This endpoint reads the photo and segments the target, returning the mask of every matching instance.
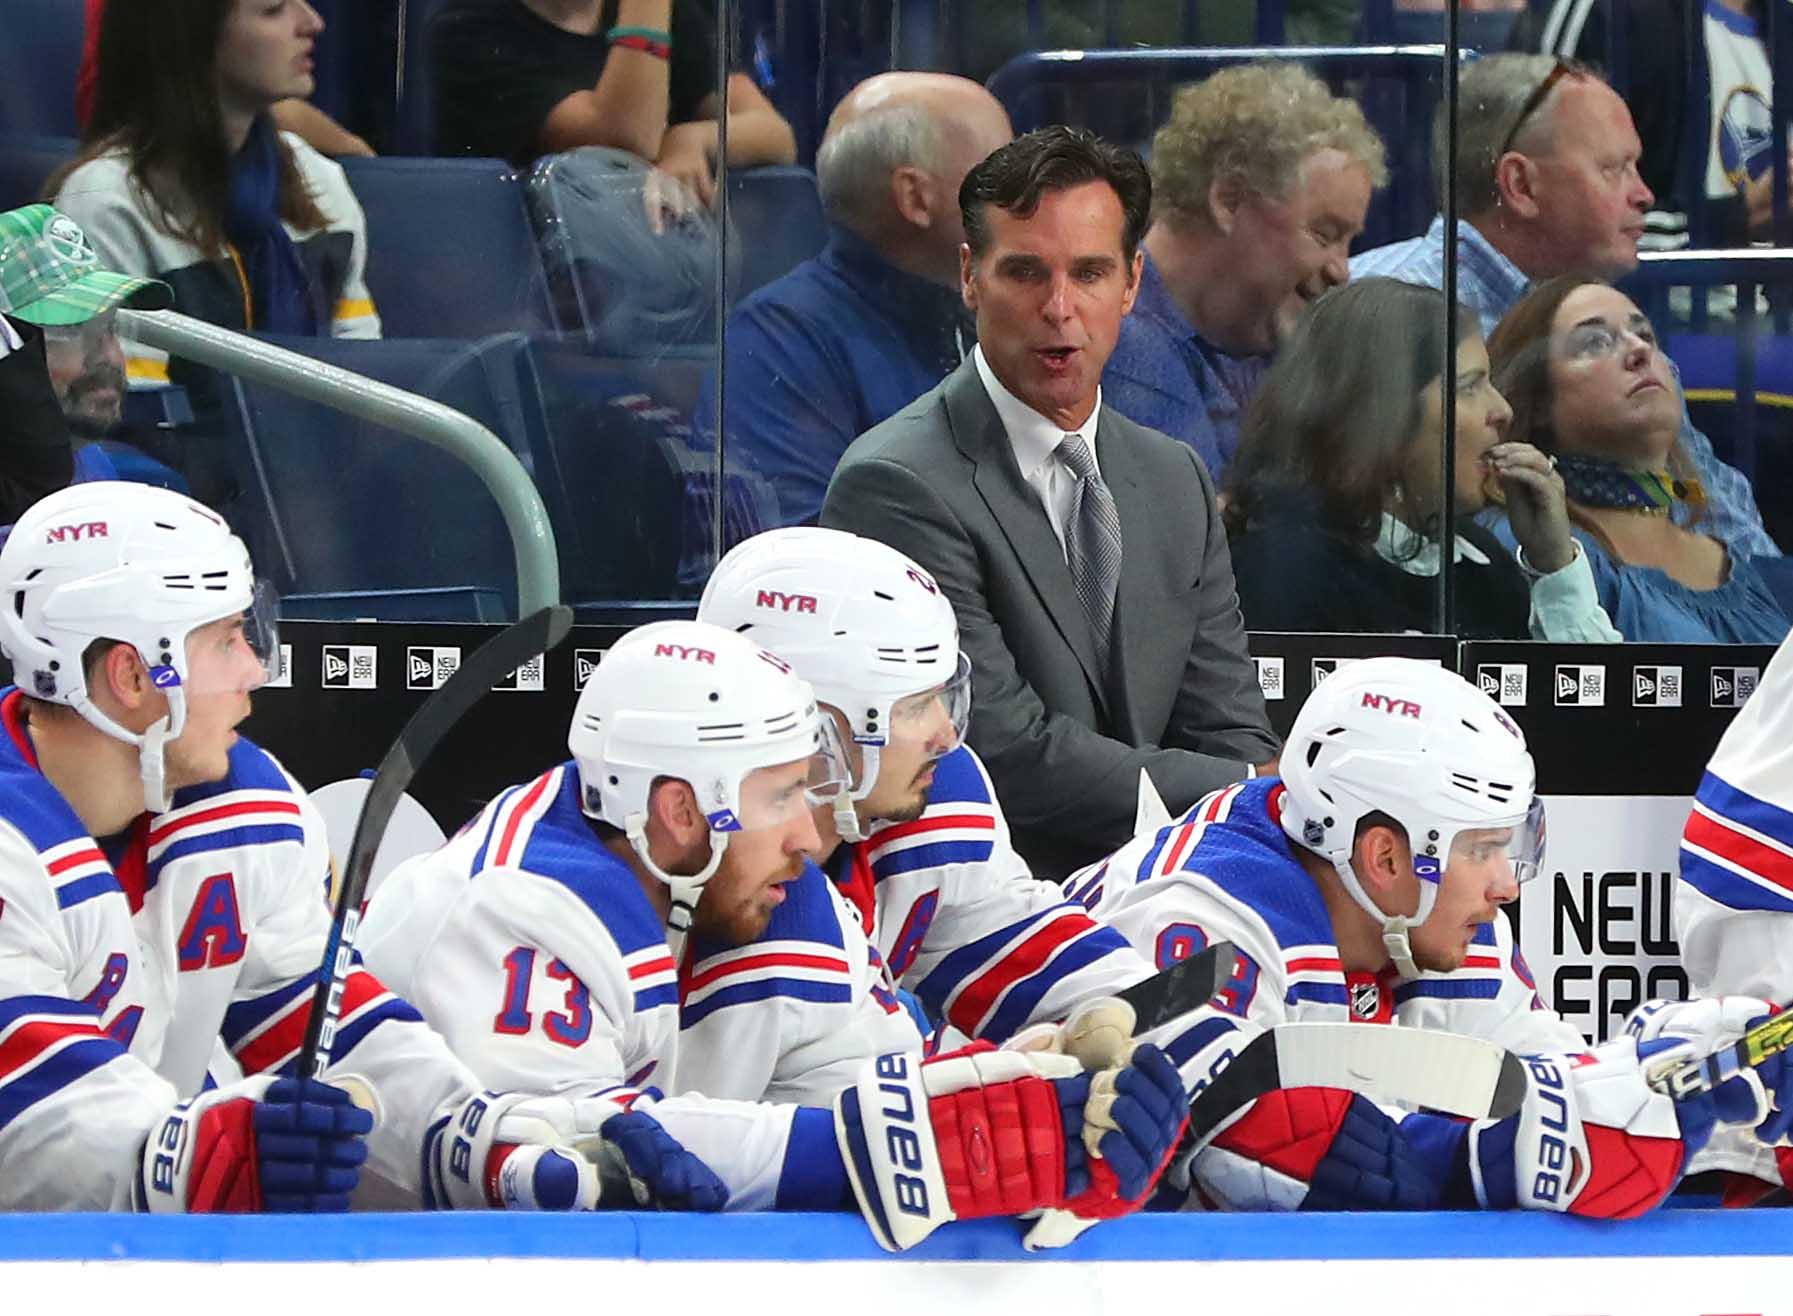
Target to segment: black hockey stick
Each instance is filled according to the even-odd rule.
[[[340,877],[332,923],[296,1068],[300,1076],[320,1076],[330,1061],[346,980],[351,969],[361,902],[380,844],[395,807],[420,768],[451,729],[505,676],[559,644],[571,629],[572,609],[557,604],[524,618],[485,642],[416,710],[382,760],[361,807],[348,858]]]
[[[1219,992],[1237,965],[1234,944],[1223,940],[1155,975],[1118,992],[1117,996],[1133,1008],[1136,1016],[1134,1035],[1142,1035],[1205,1005]]]
[[[1292,1023],[1276,1026],[1257,1036],[1191,1103],[1188,1144],[1201,1145],[1225,1119],[1263,1095],[1282,1088],[1329,1087],[1353,1091],[1370,1098],[1472,1118],[1501,1120],[1519,1111],[1526,1089],[1520,1058],[1483,1039],[1423,1029],[1347,1023]]]

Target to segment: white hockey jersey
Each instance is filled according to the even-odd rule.
[[[748,1210],[793,1204],[840,1206],[838,1194],[818,1203],[802,1197],[810,1162],[838,1163],[830,1113],[796,1106],[826,1101],[868,1056],[922,1047],[920,1032],[891,989],[881,958],[865,937],[854,912],[813,865],[788,886],[762,937],[746,947],[711,946],[692,937],[682,967],[674,964],[662,920],[630,867],[609,853],[581,809],[577,764],[569,762],[501,794],[445,847],[395,868],[370,903],[358,942],[373,970],[400,987],[489,1087],[601,1096],[628,1105],[651,1087],[662,1094],[651,1114],[728,1185],[731,1209]]]
[[[1238,951],[1234,974],[1218,1000],[1228,1011],[1263,1028],[1289,1021],[1354,1021],[1430,1028],[1478,1036],[1520,1053],[1585,1049],[1582,1035],[1545,1005],[1504,916],[1482,926],[1460,968],[1406,979],[1390,965],[1378,974],[1345,972],[1320,891],[1297,858],[1279,820],[1285,789],[1276,778],[1259,778],[1216,791],[1158,833],[1135,838],[1114,855],[1067,878],[1067,891],[1162,968],[1219,940],[1231,940]]]
[[[205,1086],[208,1062],[220,1040],[246,1073],[293,1071],[329,927],[329,857],[323,824],[301,789],[268,754],[243,739],[233,747],[226,780],[177,792],[169,812],[139,818],[126,836],[101,847],[38,768],[17,690],[0,691],[0,1207],[11,1209],[127,1209],[143,1138],[169,1108]],[[474,1081],[411,1007],[363,970],[350,976],[334,1052],[337,1070],[363,1076],[381,1100],[382,1119],[369,1139],[371,1172],[417,1200],[423,1133],[440,1108],[472,1094]]]

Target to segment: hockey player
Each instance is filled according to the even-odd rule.
[[[1725,731],[1705,771],[1683,832],[1673,909],[1676,938],[1696,1001],[1670,1008],[1654,1003],[1635,1012],[1632,1022],[1640,1034],[1690,1037],[1707,1051],[1728,1043],[1781,1004],[1793,999],[1793,647],[1784,641],[1763,673],[1759,685]],[[1761,1196],[1764,1184],[1793,1187],[1793,1148],[1728,1143],[1715,1144],[1701,1163],[1749,1176],[1757,1185],[1753,1192],[1737,1181],[1727,1188],[1727,1200],[1747,1201]]]
[[[1224,937],[1238,947],[1235,974],[1220,998],[1238,1018],[1209,1021],[1214,1032],[1192,1061],[1217,1073],[1262,1028],[1288,1021],[1353,1021],[1435,1029],[1479,1036],[1525,1056],[1529,1087],[1522,1113],[1506,1120],[1470,1122],[1384,1110],[1363,1097],[1324,1088],[1270,1093],[1239,1112],[1187,1165],[1196,1203],[1237,1208],[1522,1207],[1604,1217],[1637,1215],[1662,1199],[1718,1121],[1755,1125],[1768,1113],[1756,1080],[1732,1080],[1713,1097],[1677,1105],[1645,1083],[1646,1064],[1693,1053],[1686,1045],[1623,1038],[1588,1050],[1579,1034],[1544,1005],[1500,911],[1540,862],[1544,827],[1531,760],[1518,727],[1494,703],[1452,672],[1410,659],[1378,658],[1351,664],[1316,689],[1298,713],[1281,760],[1282,776],[1244,782],[1213,794],[1175,822],[1068,880],[1070,890],[1162,966]]]
[[[850,781],[813,813],[820,844],[815,857],[843,896],[891,982],[916,993],[933,1018],[948,1022],[964,1035],[1001,1043],[1029,1024],[1064,1019],[1075,1006],[1152,975],[1153,970],[1114,932],[1097,924],[1056,885],[1034,880],[1010,843],[1008,827],[981,761],[961,739],[970,708],[969,671],[951,604],[924,570],[887,544],[831,529],[803,527],[769,531],[737,545],[719,562],[699,603],[699,619],[742,633],[779,655],[810,683],[847,749]],[[728,1008],[738,997],[687,1002],[684,1076],[705,1092],[728,1093],[763,1076],[742,1070],[734,1040],[742,1028],[784,1028],[777,1080],[805,1099],[827,1100],[856,1064],[853,1038],[834,1036],[825,1012],[806,1014],[817,1035],[791,1039],[788,1024],[762,1010]],[[797,983],[789,975],[763,974],[761,989],[782,994]]]
[[[0,640],[20,687],[0,689],[0,1209],[343,1210],[366,1162],[388,1192],[384,1204],[489,1207],[636,1205],[632,1193],[614,1200],[581,1150],[617,1149],[630,1173],[655,1185],[708,1177],[650,1118],[610,1104],[485,1092],[411,1007],[364,970],[349,976],[329,1084],[292,1077],[329,925],[325,828],[302,790],[269,755],[236,734],[275,653],[268,596],[258,592],[244,546],[211,510],[172,492],[135,484],[87,483],[50,495],[21,517],[0,555]],[[206,1069],[220,1041],[247,1078],[212,1088]]]
[[[907,1247],[947,1220],[1066,1206],[1091,1219],[1133,1208],[1168,1156],[1186,1104],[1175,1069],[1154,1047],[1139,1047],[1130,1064],[1091,1075],[1067,1055],[985,1051],[921,1063],[919,1033],[889,993],[877,951],[810,858],[819,845],[810,809],[844,779],[843,751],[809,686],[750,639],[695,621],[639,627],[612,646],[581,693],[568,740],[574,759],[502,794],[442,850],[399,866],[372,899],[360,942],[373,968],[398,982],[486,1082],[544,1092],[580,1091],[652,1112],[721,1176],[731,1209],[836,1209],[856,1203],[884,1247]],[[768,1076],[751,1101],[699,1095],[686,1080],[680,1017],[716,1000],[758,999],[797,1036],[814,1037],[804,1012],[825,1010],[858,1058],[821,1104],[796,1105],[758,1054],[740,1056],[740,1068]],[[743,1027],[727,1044],[743,1053],[782,1045],[778,1031]]]

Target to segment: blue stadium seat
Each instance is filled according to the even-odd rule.
[[[84,6],[77,0],[0,0],[0,132],[68,137],[78,135],[74,106],[74,92],[83,42]]]
[[[441,620],[482,620],[516,613],[516,583],[512,543],[492,495],[468,467],[431,445],[264,386],[237,379],[228,440],[234,473],[246,494],[230,512],[255,554],[259,569],[289,597],[285,615],[431,617]],[[527,467],[526,414],[519,392],[517,356],[526,340],[514,334],[471,343],[442,340],[281,340],[281,345],[442,402],[477,419],[513,446]]]
[[[813,172],[803,168],[777,166],[729,171],[729,206],[733,227],[740,237],[740,267],[738,280],[734,280],[736,301],[788,272],[801,262],[819,253],[827,241],[827,226]]]
[[[367,280],[389,337],[478,338],[507,331],[534,332],[550,328],[545,279],[518,180],[504,161],[379,158],[342,160],[352,187],[367,216],[369,248]]]
[[[42,200],[45,182],[58,167],[72,159],[79,147],[75,139],[62,137],[0,136],[0,212]]]

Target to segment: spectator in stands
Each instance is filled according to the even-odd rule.
[[[1535,281],[1583,269],[1614,279],[1635,268],[1645,212],[1654,196],[1638,174],[1640,143],[1625,105],[1605,82],[1585,67],[1541,56],[1502,54],[1482,58],[1465,67],[1460,84],[1457,171],[1453,179],[1443,177],[1445,119],[1441,109],[1433,129],[1434,182],[1440,196],[1447,185],[1455,189],[1460,218],[1456,238],[1459,298],[1478,314],[1485,337]],[[1780,556],[1781,550],[1768,535],[1746,477],[1720,460],[1683,411],[1680,440],[1705,489],[1711,528],[1740,556]],[[1445,240],[1441,215],[1423,236],[1362,253],[1351,262],[1353,276],[1381,275],[1442,287]]]
[[[791,164],[796,156],[791,128],[749,78],[739,72],[728,77],[725,96],[716,94],[717,32],[712,18],[696,0],[453,0],[432,24],[430,46],[437,77],[437,146],[439,153],[502,157],[521,166],[542,155],[595,145],[627,150],[679,179],[707,206],[715,196],[720,118],[726,113],[728,165]]]
[[[989,769],[1022,854],[1041,875],[1059,876],[1110,851],[1132,833],[1139,772],[1147,769],[1174,811],[1274,760],[1277,751],[1245,640],[1210,477],[1190,448],[1101,406],[1100,376],[1138,288],[1141,240],[1149,217],[1152,180],[1140,158],[1083,130],[1055,127],[1022,136],[970,170],[959,193],[967,245],[961,255],[962,294],[977,317],[979,346],[943,383],[855,441],[831,481],[820,522],[884,540],[926,567],[954,604],[976,692],[968,739]]]
[[[781,525],[815,521],[835,465],[853,439],[933,387],[960,364],[976,332],[958,294],[959,249],[965,238],[957,198],[967,170],[1013,137],[1007,113],[977,82],[941,73],[891,72],[873,77],[852,90],[835,109],[817,156],[817,175],[831,230],[826,250],[740,303],[726,325],[726,431],[731,453],[771,482],[778,498]],[[699,396],[697,429],[713,432],[716,400],[712,376]]]
[[[110,5],[102,32],[95,110],[79,160],[59,181],[56,205],[79,222],[110,269],[163,279],[173,288],[176,310],[229,328],[299,335],[378,337],[381,324],[365,284],[366,224],[341,168],[295,137],[278,132],[268,111],[275,103],[312,91],[311,53],[321,21],[302,0],[164,0],[160,3]],[[131,344],[129,367],[133,380],[169,381],[171,368],[163,353]],[[205,415],[216,401],[203,377],[173,367],[174,380],[192,386],[194,411]]]
[[[1531,291],[1507,314],[1489,341],[1496,385],[1514,407],[1509,435],[1553,454],[1567,487],[1569,514],[1593,568],[1601,605],[1624,634],[1634,641],[1779,643],[1790,622],[1757,564],[1733,550],[1717,527],[1703,524],[1704,494],[1678,438],[1682,408],[1677,379],[1646,317],[1630,299],[1594,276],[1571,274],[1548,280]],[[1669,511],[1685,506],[1689,515],[1672,518]]]
[[[1659,202],[1646,216],[1645,249],[1668,250],[1688,245],[1690,205],[1704,202],[1705,235],[1714,246],[1738,246],[1771,236],[1771,111],[1773,76],[1763,32],[1761,6],[1754,0],[1714,0],[1701,6],[1700,40],[1688,43],[1687,17],[1691,0],[1633,0],[1611,7],[1582,0],[1556,0],[1520,18],[1511,35],[1510,48],[1578,59],[1590,65],[1604,66],[1609,50],[1608,16],[1617,15],[1626,66],[1618,82],[1637,127],[1642,150],[1638,169]],[[1697,171],[1682,169],[1689,112],[1711,114],[1705,133],[1708,155]],[[1706,104],[1689,103],[1690,64],[1695,78],[1710,84]],[[1693,196],[1683,182],[1698,179]]]
[[[135,479],[186,489],[185,481],[163,462],[121,441],[121,413],[127,386],[124,355],[113,325],[119,305],[151,310],[167,308],[172,292],[163,282],[106,272],[78,224],[41,203],[0,215],[0,305],[17,321],[41,331],[43,366],[67,432],[59,441],[65,449],[73,439],[74,468],[55,488],[74,480]],[[178,440],[156,443],[150,442],[164,457],[171,454]]]
[[[1237,444],[1239,421],[1262,379],[1277,343],[1306,304],[1347,278],[1349,243],[1362,231],[1372,189],[1387,181],[1384,147],[1354,101],[1333,95],[1311,72],[1291,64],[1252,64],[1226,69],[1178,93],[1170,120],[1155,138],[1152,157],[1155,203],[1138,299],[1104,375],[1105,400],[1129,418],[1191,444],[1218,481]]]
[[[376,153],[365,140],[340,125],[326,113],[301,98],[280,101],[271,108],[276,127],[299,136],[321,153],[330,156],[371,156]],[[98,71],[100,34],[107,0],[85,0],[84,46],[75,91],[77,120],[85,127],[92,118]]]
[[[1511,410],[1491,382],[1487,352],[1472,313],[1458,306],[1455,368],[1445,373],[1446,302],[1436,289],[1373,277],[1323,295],[1286,341],[1248,413],[1227,482],[1226,513],[1234,571],[1247,627],[1272,631],[1434,632],[1440,552],[1443,392],[1448,382],[1456,393],[1456,446],[1449,491],[1457,513],[1452,571],[1456,586],[1455,633],[1468,638],[1535,638],[1568,643],[1621,640],[1598,605],[1590,564],[1572,538],[1561,479],[1537,448],[1505,437]],[[1471,519],[1497,491],[1523,546],[1519,560]]]

